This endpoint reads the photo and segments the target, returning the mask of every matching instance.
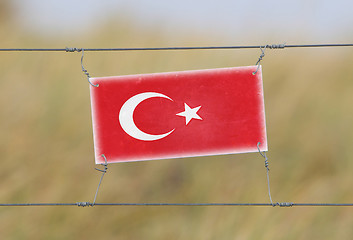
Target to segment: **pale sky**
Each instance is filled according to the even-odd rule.
[[[156,0],[87,0],[83,1],[75,0],[13,0],[19,11],[17,20],[20,25],[30,30],[45,33],[69,34],[86,30],[94,32],[97,27],[108,18],[121,15],[129,17],[145,29],[156,26],[172,36],[175,33],[182,29],[188,31],[213,34],[223,34],[235,39],[235,43],[255,37],[254,42],[261,42],[261,36],[265,35],[279,42],[285,41],[289,42],[299,36],[303,39],[314,42],[352,42],[353,35],[352,31],[353,23],[353,0],[300,0],[296,1],[276,0],[261,1],[257,0],[180,0],[176,1]]]

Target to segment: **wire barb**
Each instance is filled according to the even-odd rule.
[[[295,204],[292,202],[286,202],[278,203],[278,202],[273,206],[277,205],[275,206],[284,207],[291,207]]]
[[[97,188],[95,195],[94,200],[91,206],[94,206],[95,204],[99,189],[102,182],[104,176],[107,171],[108,167],[107,159],[103,153],[102,155],[103,159],[104,157],[105,163],[100,165],[104,166],[104,167],[103,171],[102,169],[94,168],[98,171],[102,172],[102,177],[101,175],[100,181]]]
[[[285,43],[281,44],[278,44],[266,45],[266,48],[273,49],[283,49],[287,46],[286,45]]]
[[[278,205],[276,204],[274,204],[272,200],[270,186],[269,172],[269,170],[270,172],[268,159],[265,152],[261,152],[260,148],[259,147],[261,143],[262,142],[258,142],[257,145],[258,150],[260,154],[265,160],[265,165],[267,177],[268,192],[269,198],[271,203],[274,207]]]
[[[74,48],[66,47],[65,50],[67,52],[79,52],[83,51],[83,48]]]
[[[92,83],[91,83],[90,79],[90,75],[86,69],[84,68],[83,63],[84,53],[84,49],[83,48],[79,50],[81,51],[82,51],[81,62],[81,67],[83,72],[87,77],[87,79],[91,86],[92,85],[94,87],[98,87],[99,85],[100,84],[96,84],[96,85]],[[69,50],[75,51],[79,51],[78,50],[77,48],[66,48]],[[68,51],[70,52],[72,51]]]
[[[87,207],[95,205],[89,202],[78,202],[75,204],[79,207]]]

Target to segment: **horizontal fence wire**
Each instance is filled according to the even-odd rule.
[[[145,206],[156,207],[160,206],[181,207],[199,206],[201,207],[218,206],[222,207],[226,206],[235,207],[349,207],[347,206],[353,207],[353,203],[294,203],[290,202],[276,203],[219,203],[101,203],[79,202],[74,203],[4,203],[0,204],[0,207],[42,207],[47,206],[45,207],[56,206],[74,206],[83,207],[106,206]]]
[[[210,50],[243,49],[253,49],[264,48],[273,49],[296,48],[308,48],[331,47],[353,47],[353,43],[341,43],[343,44],[336,43],[331,44],[288,44],[290,45],[284,44],[258,45],[238,46],[206,46],[184,47],[147,47],[125,48],[67,48],[69,47],[63,48],[0,48],[0,51],[5,52],[65,52],[72,52],[91,51],[161,51],[184,50]]]

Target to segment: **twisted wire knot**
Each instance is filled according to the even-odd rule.
[[[269,171],[270,170],[269,167],[269,163],[267,157],[265,160],[265,169],[266,167]]]
[[[265,45],[264,47],[260,46],[261,54],[259,57],[259,58],[255,65],[257,65],[257,69],[251,74],[255,75],[258,71],[260,67],[260,63],[263,59],[263,58],[265,55],[265,51],[267,48],[272,49],[283,49],[285,48],[285,44],[274,44],[270,45]]]
[[[281,44],[278,44],[266,45],[266,48],[273,49],[284,49],[285,47],[285,43]]]
[[[89,202],[88,202],[78,202],[75,204],[79,207],[95,206],[91,203]]]
[[[291,207],[295,204],[292,202],[280,202],[282,203],[278,202],[271,205],[274,207],[278,206],[281,207]]]
[[[73,47],[75,48],[66,47],[65,50],[67,52],[80,52],[84,50],[81,48],[77,48]]]

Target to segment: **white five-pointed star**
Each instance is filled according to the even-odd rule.
[[[202,120],[202,119],[197,113],[197,111],[202,107],[200,106],[193,108],[191,108],[185,103],[184,102],[185,110],[186,111],[175,114],[179,116],[185,117],[186,122],[186,126],[192,119],[197,119]]]

